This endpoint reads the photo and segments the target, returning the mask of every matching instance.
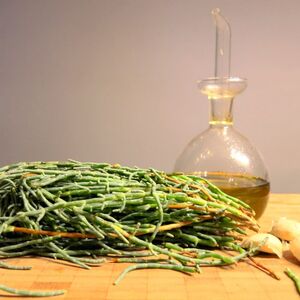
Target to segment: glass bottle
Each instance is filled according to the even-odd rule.
[[[208,179],[227,193],[245,201],[255,210],[257,220],[263,213],[267,204],[270,187],[267,170],[261,156],[255,148],[248,140],[233,127],[233,116],[232,107],[235,96],[243,92],[247,85],[246,80],[238,77],[215,77],[202,80],[199,85],[200,91],[209,98],[210,108],[209,128],[192,140],[187,146],[179,157],[176,162],[174,171],[195,174]]]

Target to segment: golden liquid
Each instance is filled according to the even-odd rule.
[[[197,175],[204,177],[214,184],[227,194],[228,194],[242,200],[253,208],[256,214],[254,218],[259,219],[263,213],[267,205],[270,189],[270,183],[267,181],[260,178],[242,175],[233,173],[211,172],[206,172],[204,173],[197,173]]]

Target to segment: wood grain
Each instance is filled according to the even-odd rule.
[[[17,288],[43,290],[66,289],[67,293],[62,296],[57,296],[50,299],[80,300],[84,299],[95,300],[183,300],[210,299],[235,300],[258,299],[287,300],[300,299],[292,282],[283,272],[286,265],[300,275],[300,265],[289,251],[285,251],[282,260],[270,255],[260,255],[256,260],[274,271],[281,277],[280,281],[274,279],[244,261],[233,267],[219,268],[213,267],[203,268],[203,273],[190,276],[173,271],[163,270],[140,270],[130,273],[117,287],[112,284],[119,274],[125,268],[126,264],[107,263],[100,267],[95,267],[90,270],[83,270],[66,263],[43,258],[29,258],[11,259],[10,263],[18,265],[29,265],[33,267],[31,271],[16,271],[0,269],[0,283]],[[263,231],[268,231],[271,227],[273,220],[281,216],[285,216],[300,221],[300,195],[272,194],[267,209],[260,222]],[[12,296],[0,291],[0,298],[12,299]],[[25,299],[41,299],[29,297]]]

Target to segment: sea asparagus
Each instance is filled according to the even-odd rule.
[[[128,269],[124,274],[130,270],[144,268],[164,268],[187,272],[197,272],[200,266],[215,266],[235,263],[254,251],[245,252],[233,257],[214,251],[222,249],[239,250],[239,241],[247,229],[258,230],[258,225],[255,219],[253,210],[245,203],[238,199],[227,195],[205,179],[192,175],[178,174],[167,174],[158,170],[125,167],[104,163],[79,162],[71,160],[64,162],[22,162],[0,168],[0,258],[13,257],[27,255],[48,256],[70,261],[86,269],[93,264],[94,256],[113,257],[115,263],[125,257],[129,260],[142,263]],[[148,256],[158,253],[167,258],[147,262]],[[93,255],[93,259],[80,257]],[[100,260],[94,260],[95,265]]]

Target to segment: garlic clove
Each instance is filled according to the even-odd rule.
[[[298,236],[300,236],[300,222],[298,222],[294,220],[288,219],[284,217],[280,217],[277,221],[274,222],[270,233],[274,235],[283,240],[285,240],[290,241],[294,239]]]
[[[290,242],[290,250],[295,257],[296,257],[299,262],[300,262],[300,235],[299,237],[295,239]]]
[[[255,247],[259,246],[259,251],[267,253],[276,254],[280,259],[282,256],[282,251],[283,253],[282,245],[281,241],[276,237],[273,235],[266,233],[259,233],[251,236],[247,238],[242,242],[241,246],[245,248]]]

